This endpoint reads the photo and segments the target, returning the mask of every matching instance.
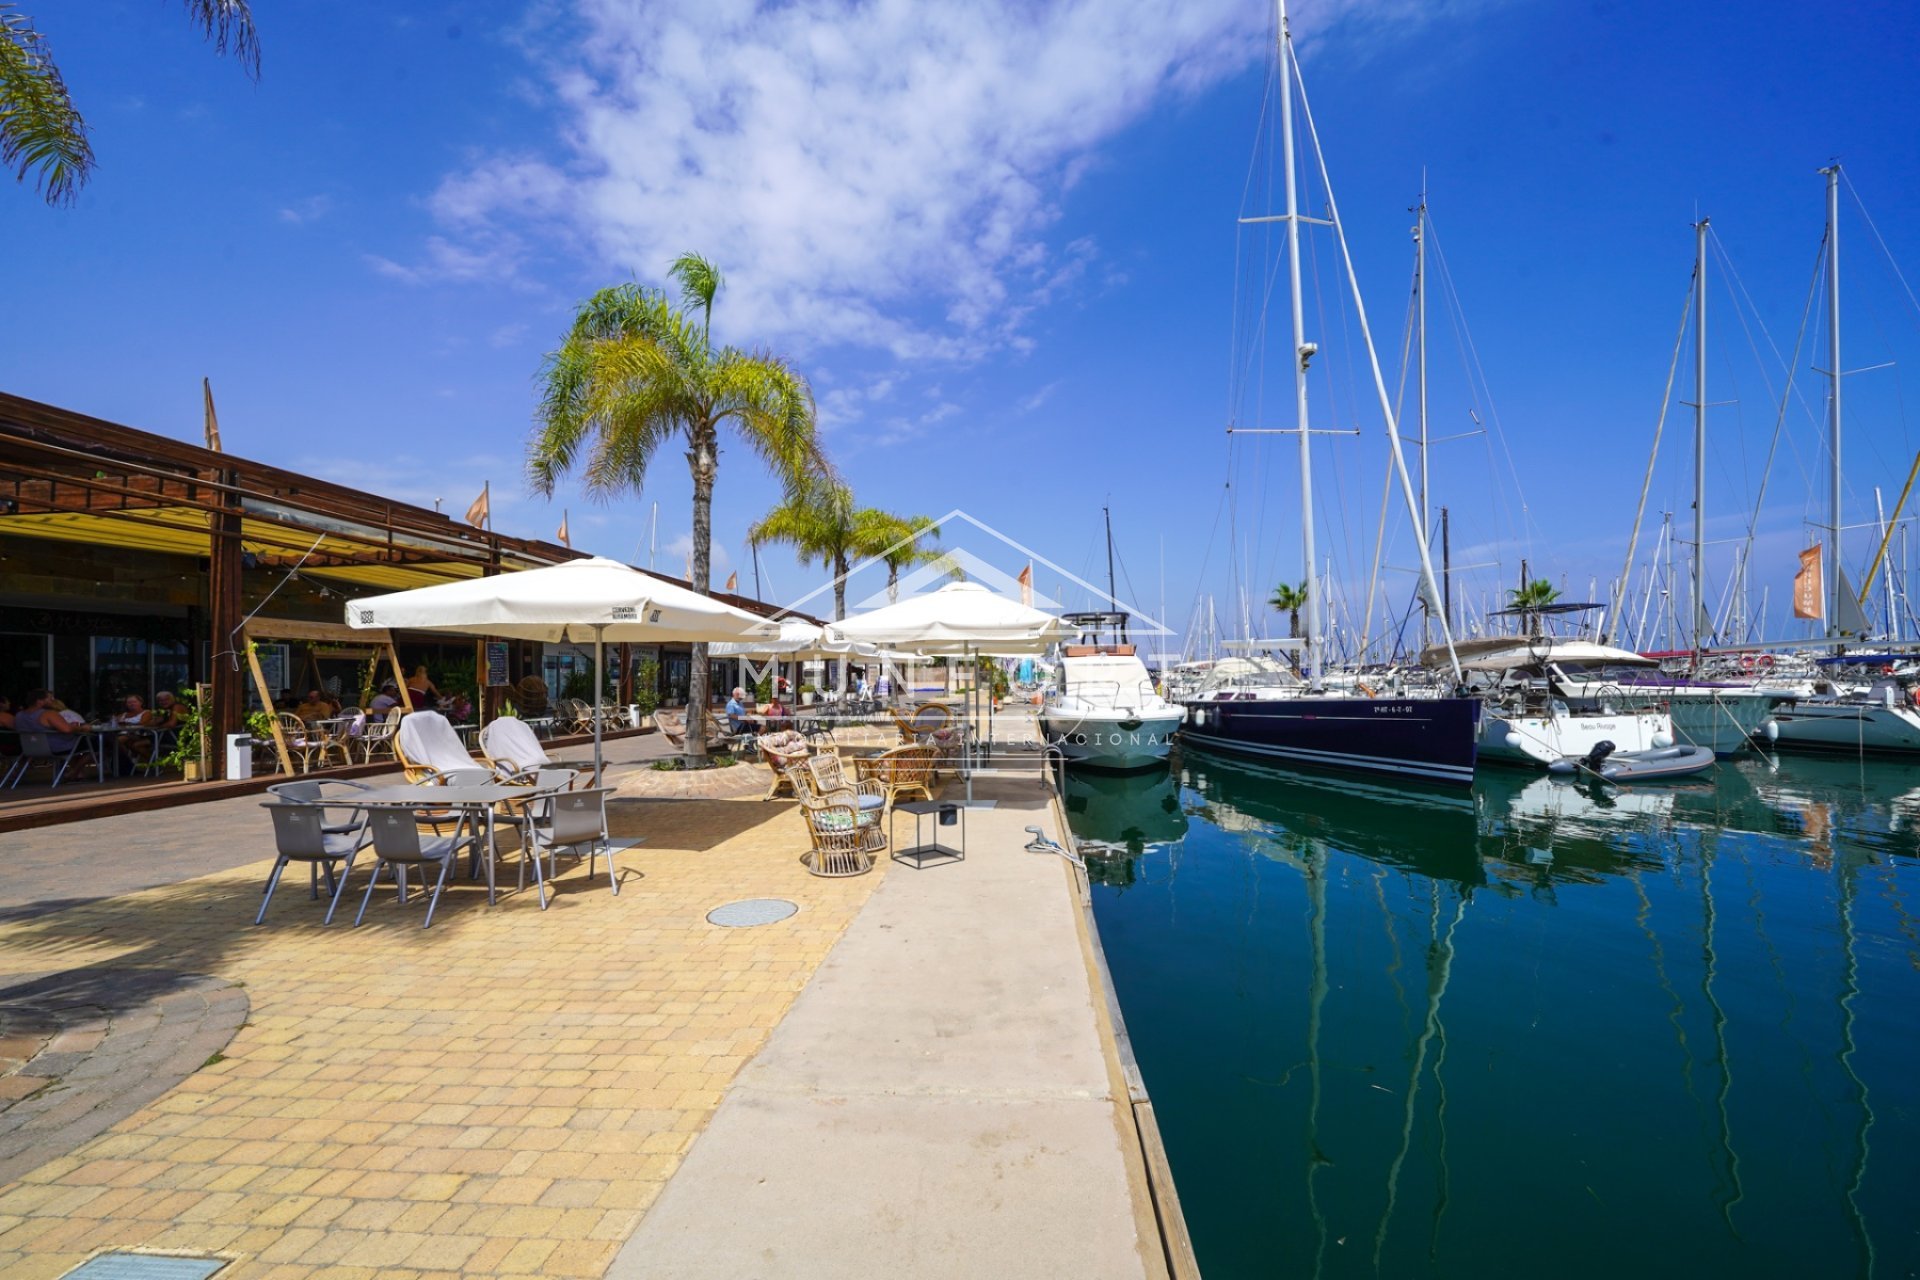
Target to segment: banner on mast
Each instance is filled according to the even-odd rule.
[[[1793,593],[1793,616],[1799,619],[1820,620],[1824,618],[1824,590],[1821,543],[1799,552],[1799,568],[1794,578]]]

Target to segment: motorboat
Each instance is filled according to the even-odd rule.
[[[1039,719],[1046,743],[1060,751],[1070,763],[1112,769],[1138,769],[1165,762],[1176,730],[1181,726],[1183,708],[1162,698],[1132,644],[1090,644],[1062,646],[1058,682],[1043,702]]]
[[[1548,765],[1550,774],[1594,778],[1617,783],[1635,783],[1687,777],[1703,772],[1715,763],[1716,754],[1708,748],[1687,744],[1645,751],[1615,752],[1612,743],[1602,741],[1585,757],[1561,759]]]

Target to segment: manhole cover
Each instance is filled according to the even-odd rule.
[[[770,924],[784,919],[796,913],[798,905],[788,900],[763,898],[742,900],[722,905],[709,912],[706,918],[712,924],[729,927],[744,927]]]
[[[227,1259],[119,1252],[99,1254],[66,1273],[62,1280],[206,1280],[227,1265]]]

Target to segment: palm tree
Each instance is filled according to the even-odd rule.
[[[868,508],[858,514],[864,525],[863,541],[870,549],[868,553],[884,560],[888,569],[888,603],[897,602],[899,573],[907,567],[941,561],[942,553],[927,544],[939,540],[939,524],[927,516],[903,516]]]
[[[1299,638],[1299,612],[1307,604],[1308,586],[1305,582],[1297,587],[1283,583],[1276,587],[1269,601],[1270,607],[1277,611],[1286,613],[1289,618],[1289,638]]]
[[[25,182],[31,172],[45,202],[55,206],[72,203],[95,166],[86,123],[77,110],[45,40],[29,17],[16,11],[11,2],[0,2],[0,166],[13,170],[18,181]],[[188,18],[222,53],[232,52],[250,78],[258,79],[261,52],[247,0],[184,0]]]
[[[690,253],[676,260],[670,272],[681,288],[684,312],[659,291],[629,283],[600,290],[579,307],[567,338],[542,366],[543,395],[528,453],[528,475],[535,490],[550,495],[558,477],[578,467],[589,495],[602,499],[642,489],[649,464],[662,444],[684,439],[693,482],[691,585],[700,594],[710,594],[711,512],[721,429],[727,426],[793,493],[831,472],[817,440],[813,396],[806,380],[779,357],[710,344],[711,312],[722,278],[710,262]],[[707,646],[692,646],[687,747],[692,755],[705,755],[703,724],[709,685]]]
[[[856,508],[851,488],[837,480],[826,480],[795,491],[748,530],[748,539],[756,546],[774,542],[791,547],[802,566],[822,565],[833,575],[834,617],[845,617],[846,580],[854,558],[880,554],[890,543],[880,540],[884,533],[881,522],[884,512]]]
[[[1557,601],[1561,593],[1548,579],[1538,579],[1525,583],[1521,588],[1509,589],[1509,609],[1521,612],[1523,628],[1531,634],[1537,634],[1540,623],[1539,611]]]

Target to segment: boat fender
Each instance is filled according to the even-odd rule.
[[[1664,749],[1674,746],[1674,740],[1670,734],[1656,732],[1651,739],[1651,746],[1656,749]]]
[[[1769,742],[1777,741],[1779,733],[1779,725],[1776,719],[1769,718],[1762,727],[1765,735]]]
[[[1505,736],[1504,743],[1508,748],[1515,749],[1521,749],[1523,741],[1522,736],[1517,732],[1509,730]]]
[[[1191,716],[1192,722],[1196,728],[1200,727],[1204,727],[1207,721],[1207,713],[1206,708],[1196,707],[1191,709]]]

